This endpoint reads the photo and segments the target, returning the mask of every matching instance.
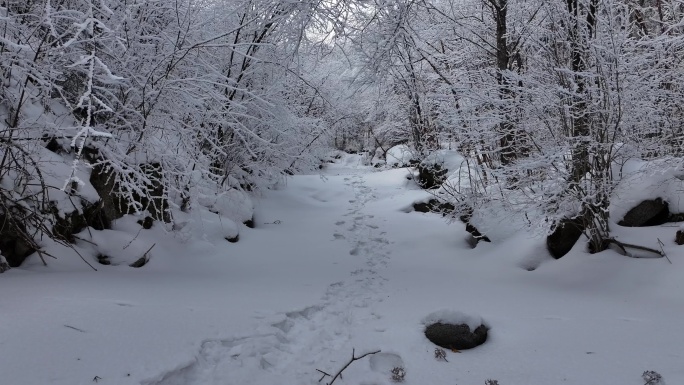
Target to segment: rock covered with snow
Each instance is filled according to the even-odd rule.
[[[482,344],[486,341],[488,332],[488,327],[479,316],[468,315],[464,313],[455,311],[443,310],[428,315],[422,322],[426,325],[425,334],[430,341],[443,348],[461,350],[473,348]]]
[[[385,156],[386,164],[391,167],[406,167],[410,165],[414,162],[416,162],[417,157],[415,152],[408,145],[402,144],[390,148],[387,152]]]
[[[667,160],[651,161],[631,160],[623,166],[621,171],[624,176],[620,181],[613,194],[610,209],[611,217],[620,220],[620,225],[629,227],[657,225],[667,222],[671,213],[684,213],[684,200],[680,199],[682,191],[684,191],[684,166],[678,160]]]
[[[628,211],[622,220],[618,223],[620,226],[633,227],[654,226],[663,224],[667,222],[670,215],[669,208],[669,204],[660,198],[656,198],[643,201]]]
[[[465,189],[469,189],[474,180],[478,180],[478,171],[472,161],[467,159],[457,151],[451,150],[439,150],[432,153],[422,160],[418,168],[419,175],[418,180],[419,185],[424,188],[431,189],[438,188],[444,184],[448,190],[454,193],[459,193]]]
[[[197,200],[200,204],[215,213],[228,218],[236,222],[248,224],[253,221],[254,209],[253,203],[249,195],[244,191],[233,188],[226,191],[216,193],[214,192],[209,192]]]
[[[555,259],[559,259],[571,251],[575,244],[580,238],[584,230],[584,226],[580,219],[571,219],[565,218],[558,223],[551,234],[547,236],[547,248],[549,252]]]
[[[460,167],[465,159],[461,155],[454,151],[444,150],[439,150],[432,153],[420,162],[418,169],[418,184],[425,189],[434,189],[440,187],[442,183],[446,180],[447,174],[450,170],[454,170]]]
[[[684,230],[680,229],[676,232],[675,239],[675,243],[677,243],[679,245],[684,245]]]

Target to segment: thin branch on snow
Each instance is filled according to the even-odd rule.
[[[337,378],[342,378],[342,372],[354,362],[363,358],[370,355],[376,354],[381,352],[381,350],[374,351],[366,353],[358,357],[355,356],[355,350],[353,349],[351,358],[334,376],[327,373],[321,370],[317,369],[316,370],[323,374],[323,375],[319,381],[320,382],[326,377],[332,377],[332,380],[326,385],[331,385],[335,382]]]

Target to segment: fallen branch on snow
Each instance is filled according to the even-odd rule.
[[[659,250],[651,248],[644,246],[625,243],[619,241],[613,238],[608,238],[606,242],[614,244],[621,249],[624,254],[629,257],[634,258],[647,258],[645,259],[654,258],[660,258],[665,257],[665,254]],[[646,251],[659,255],[659,257],[653,257],[635,256],[627,252],[626,248],[630,248],[639,250]]]

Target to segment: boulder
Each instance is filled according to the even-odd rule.
[[[26,239],[30,239],[23,224],[15,221],[13,217],[4,213],[0,213],[0,251],[8,267],[19,267],[27,257],[36,251],[32,244]]]
[[[483,234],[474,226],[468,222],[466,222],[466,231],[471,234],[472,237],[475,241],[475,245],[480,241],[488,242],[492,242],[491,241],[487,236]]]
[[[422,188],[427,189],[435,189],[439,188],[446,178],[448,170],[444,168],[439,164],[422,164],[418,166],[418,178],[417,182]]]
[[[111,222],[104,214],[102,200],[95,203],[90,203],[81,199],[81,209],[66,214],[62,216],[54,204],[51,209],[55,219],[55,223],[52,229],[53,235],[61,239],[72,243],[75,241],[74,234],[78,233],[89,226],[97,230],[111,229]]]
[[[684,221],[684,213],[671,213],[668,219],[668,222],[680,222]]]
[[[473,212],[473,208],[466,208],[465,213],[459,216],[459,218],[466,226],[466,231],[471,235],[467,240],[471,248],[475,248],[480,241],[491,242],[491,240],[487,236],[483,234],[473,225],[470,222]]]
[[[0,273],[2,273],[10,269],[11,268],[6,260],[2,254],[0,254]]]
[[[622,220],[617,225],[628,227],[640,227],[661,225],[668,222],[670,215],[669,207],[668,203],[659,198],[651,200],[645,200],[627,212]]]
[[[437,322],[427,326],[425,330],[425,336],[433,343],[443,348],[459,350],[471,349],[484,343],[487,339],[488,330],[485,325],[480,325],[472,332],[467,324],[453,324]]]
[[[93,169],[91,173],[90,182],[98,193],[101,199],[101,207],[104,220],[108,222],[118,219],[127,214],[133,213],[130,203],[118,193],[119,189],[116,182],[116,176],[114,171],[102,164],[97,164]],[[139,166],[141,170],[151,182],[145,187],[147,193],[144,197],[136,193],[132,194],[135,201],[140,204],[143,210],[147,210],[153,219],[169,223],[171,220],[168,208],[168,202],[165,197],[165,188],[161,181],[163,177],[162,172],[161,165],[157,163],[144,164]]]
[[[154,223],[154,219],[150,216],[146,216],[144,219],[140,220],[139,220],[136,222],[144,228],[142,229],[150,229],[152,228]]]
[[[436,199],[432,198],[427,201],[417,202],[413,204],[414,211],[425,213],[431,212],[436,213],[441,213],[443,216],[454,211],[456,206],[448,202],[441,202]]]
[[[417,182],[422,188],[429,189],[435,189],[440,187],[448,179],[449,174],[460,173],[462,168],[468,169],[466,158],[456,151],[450,150],[438,150],[433,152],[423,159],[417,167],[418,173],[418,178]]]
[[[563,218],[556,226],[552,233],[547,238],[547,248],[550,253],[555,259],[559,259],[568,253],[583,234],[584,226],[580,218]]]
[[[684,230],[679,230],[676,232],[675,241],[678,245],[684,245]]]
[[[251,218],[243,222],[244,225],[249,228],[255,228],[255,224],[254,217]]]
[[[139,268],[144,266],[149,262],[149,258],[145,255],[141,257],[134,262],[129,265],[131,267],[135,268]]]

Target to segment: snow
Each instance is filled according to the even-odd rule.
[[[468,326],[471,331],[484,324],[482,317],[474,315],[470,315],[459,311],[455,311],[447,309],[442,309],[444,310],[437,311],[430,314],[423,319],[422,323],[427,326],[432,324],[439,323],[458,325],[464,324]]]
[[[642,371],[657,370],[670,385],[684,383],[683,353],[684,337],[684,249],[671,242],[676,228],[623,229],[637,242],[661,237],[672,264],[663,259],[632,259],[610,251],[590,255],[579,245],[561,260],[552,260],[544,248],[544,239],[520,230],[507,238],[470,249],[464,240],[465,228],[459,221],[449,224],[439,215],[401,211],[423,193],[402,169],[379,171],[361,164],[361,156],[345,155],[319,175],[298,175],[255,200],[255,230],[202,208],[177,219],[186,226],[175,230],[157,222],[150,230],[141,230],[133,215],[118,220],[111,231],[92,232],[97,248],[82,240],[78,245],[98,271],[92,271],[77,255],[61,245],[47,245],[57,258],[44,267],[35,255],[25,264],[0,275],[0,338],[2,383],[16,385],[57,384],[144,385],[229,385],[318,384],[322,371],[334,374],[355,355],[382,350],[351,364],[334,384],[392,385],[390,370],[399,365],[406,370],[405,384],[482,384],[487,379],[496,379],[503,385],[556,384],[584,385],[642,384]],[[448,363],[434,359],[434,347],[423,334],[426,323],[433,320],[460,321],[473,325],[483,321],[490,329],[486,344],[460,353],[447,352]],[[133,269],[126,264],[144,253],[153,244],[148,265]],[[108,252],[117,265],[103,266],[95,263],[95,252]],[[240,242],[231,244],[222,238],[233,230],[240,231]],[[86,230],[78,236],[89,240]]]
[[[466,159],[459,152],[452,150],[443,150],[445,149],[435,151],[428,155],[421,163],[427,165],[438,165],[442,166],[442,169],[447,169],[451,172],[459,169],[466,164]]]

